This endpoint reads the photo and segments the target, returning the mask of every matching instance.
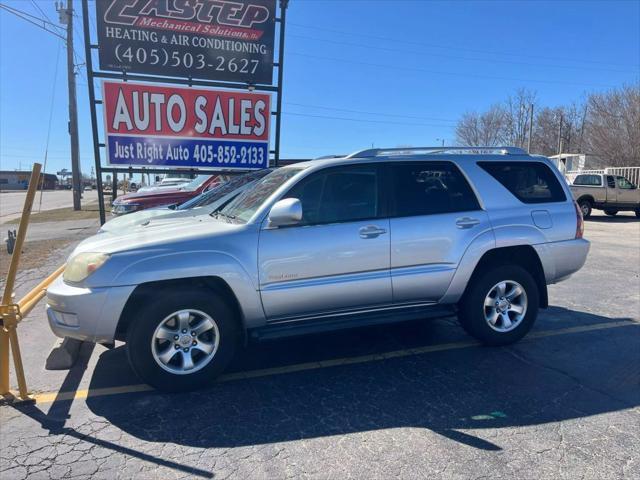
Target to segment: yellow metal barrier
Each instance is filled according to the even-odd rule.
[[[6,400],[12,400],[29,401],[30,397],[27,388],[21,356],[17,333],[17,325],[34,307],[45,296],[45,290],[52,281],[63,272],[64,266],[60,267],[52,274],[33,289],[22,299],[17,303],[13,302],[15,280],[29,221],[30,214],[37,189],[41,168],[41,164],[35,163],[33,168],[19,226],[13,253],[11,258],[0,308],[0,394]],[[10,391],[9,377],[9,351],[12,351],[18,386],[18,393],[17,397]]]

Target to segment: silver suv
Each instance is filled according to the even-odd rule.
[[[405,320],[457,314],[465,331],[487,345],[505,345],[519,340],[531,329],[539,309],[547,307],[547,285],[565,279],[583,266],[590,246],[582,237],[583,222],[566,183],[547,158],[528,155],[520,149],[506,147],[497,149],[371,149],[340,158],[310,161],[279,168],[256,183],[212,217],[183,218],[156,228],[152,223],[116,237],[98,235],[82,242],[70,256],[64,275],[47,291],[49,323],[55,334],[104,343],[126,340],[129,362],[141,379],[162,390],[186,390],[204,386],[222,372],[244,341]]]

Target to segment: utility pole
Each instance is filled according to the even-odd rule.
[[[70,137],[71,147],[71,160],[73,192],[73,207],[76,211],[81,209],[81,175],[79,157],[79,146],[76,91],[76,80],[75,76],[73,26],[73,0],[67,0],[66,9],[62,3],[56,3],[56,8],[59,14],[60,23],[66,26],[67,65],[68,83],[69,111],[69,118],[68,129]]]
[[[579,153],[583,153],[583,141],[585,126],[586,119],[587,115],[588,106],[586,103],[585,106],[582,118],[580,133],[580,138],[579,143],[580,141],[579,148]]]
[[[530,153],[531,151],[532,136],[533,130],[533,115],[534,107],[533,103],[530,104],[529,113],[529,125],[528,140],[527,153]]]
[[[562,136],[563,120],[563,116],[564,115],[560,114],[560,118],[558,132],[557,144],[558,154],[559,156],[562,152]]]

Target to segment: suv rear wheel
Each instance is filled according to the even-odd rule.
[[[135,373],[145,382],[159,390],[170,391],[189,391],[209,385],[226,367],[234,355],[238,338],[238,327],[232,311],[224,301],[211,291],[161,290],[156,297],[147,305],[139,307],[135,312],[126,335],[128,359]]]
[[[515,265],[505,265],[486,270],[474,279],[460,305],[459,318],[461,324],[468,333],[486,345],[504,345],[516,342],[526,335],[533,325],[536,319],[539,305],[539,293],[537,285],[532,276],[522,267]]]

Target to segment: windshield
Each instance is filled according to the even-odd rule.
[[[230,177],[231,179],[214,187],[210,190],[182,204],[177,209],[182,210],[208,205],[215,202],[226,195],[243,186],[249,183],[257,180],[265,176],[272,171],[271,168]]]
[[[301,168],[289,167],[276,170],[266,176],[257,182],[250,188],[246,190],[221,210],[220,212],[223,216],[246,223],[254,214],[263,203],[284,183],[302,170]]]
[[[180,187],[181,190],[191,191],[195,191],[196,190],[207,180],[212,176],[210,175],[198,175],[190,182]]]

